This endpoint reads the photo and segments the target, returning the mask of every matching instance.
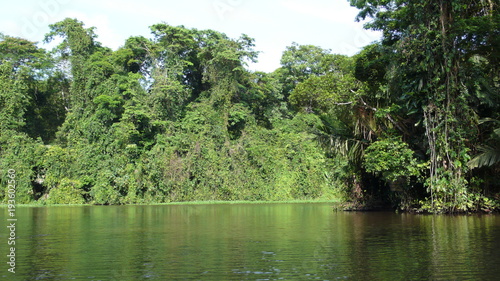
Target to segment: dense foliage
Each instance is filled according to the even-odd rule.
[[[361,9],[359,17],[374,19],[366,27],[383,31],[383,41],[367,46],[354,57],[333,54],[317,46],[293,44],[284,51],[280,68],[272,73],[250,72],[245,63],[258,59],[252,39],[245,35],[234,40],[217,31],[192,29],[162,23],[151,26],[152,38],[132,37],[117,51],[101,46],[92,28],[75,19],[66,19],[51,26],[45,40],[49,43],[58,37],[60,44],[50,52],[38,47],[36,43],[6,35],[0,36],[0,168],[2,185],[7,187],[5,173],[14,168],[18,176],[18,203],[128,204],[199,200],[254,200],[337,199],[367,205],[390,205],[407,210],[446,212],[492,210],[498,207],[500,156],[499,78],[500,17],[498,4],[490,1],[390,1],[352,0],[351,4]],[[0,200],[7,201],[6,188],[1,188]]]

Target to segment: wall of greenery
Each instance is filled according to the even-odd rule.
[[[7,170],[16,169],[18,203],[59,204],[139,204],[202,200],[262,200],[321,199],[346,201],[358,206],[384,206],[414,211],[449,212],[491,211],[499,207],[500,135],[499,5],[490,1],[353,1],[350,3],[360,9],[359,19],[372,18],[367,27],[384,32],[382,40],[366,47],[355,56],[336,55],[317,46],[292,44],[283,53],[280,68],[271,73],[247,71],[246,62],[258,59],[253,39],[245,35],[233,40],[221,32],[158,24],[151,26],[152,38],[130,37],[120,49],[114,51],[101,45],[93,31],[75,18],[52,24],[45,40],[61,39],[61,43],[51,51],[39,48],[36,43],[6,35],[0,37],[0,201],[7,202]]]

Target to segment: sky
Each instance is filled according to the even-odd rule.
[[[188,28],[211,29],[227,34],[230,38],[239,38],[242,33],[255,39],[256,50],[261,52],[256,64],[249,65],[250,70],[271,72],[280,66],[280,59],[284,50],[294,42],[303,45],[315,45],[338,54],[353,55],[361,50],[361,48],[379,39],[380,33],[363,29],[363,23],[354,21],[358,10],[349,6],[348,0],[185,0],[47,0],[15,0],[3,2],[0,12],[0,32],[12,36],[24,38],[32,41],[41,42],[49,29],[49,25],[68,17],[76,18],[84,23],[86,27],[95,27],[99,42],[115,50],[122,46],[128,37],[141,35],[151,39],[149,26],[163,22],[175,26],[182,25]]]

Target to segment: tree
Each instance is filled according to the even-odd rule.
[[[426,134],[425,145],[428,150],[428,157],[430,162],[428,188],[430,195],[431,209],[446,211],[465,211],[468,207],[467,169],[466,164],[469,160],[470,141],[474,139],[474,134],[477,130],[477,114],[470,105],[473,91],[470,87],[471,83],[468,79],[466,66],[469,58],[480,52],[484,52],[488,59],[496,60],[494,48],[499,43],[496,39],[498,31],[498,5],[493,5],[491,1],[465,1],[461,0],[447,1],[365,1],[351,0],[351,4],[361,10],[357,18],[364,19],[370,16],[374,20],[365,26],[383,32],[382,44],[391,50],[395,71],[399,75],[394,76],[397,86],[391,90],[401,92],[401,100],[407,112],[413,112],[421,115],[418,123],[424,126]]]
[[[342,56],[333,55],[330,50],[322,49],[321,47],[310,45],[300,45],[294,42],[292,45],[287,47],[282,56],[281,61],[281,68],[277,70],[281,77],[281,81],[284,85],[283,90],[283,94],[286,100],[298,83],[302,82],[312,75],[315,76],[321,76],[345,66],[342,65]]]
[[[37,49],[32,42],[18,38],[2,37],[3,39],[0,43],[2,50],[0,57],[0,176],[0,184],[2,188],[0,192],[0,199],[4,202],[10,199],[8,195],[9,184],[7,174],[16,174],[16,203],[30,203],[35,199],[33,182],[36,181],[38,164],[43,153],[43,147],[40,142],[35,140],[26,134],[28,111],[35,101],[32,94],[31,89],[38,83],[34,78],[36,71],[35,65],[40,61],[38,55],[44,55],[43,51]]]
[[[67,18],[55,24],[50,25],[50,32],[45,35],[44,43],[49,43],[57,37],[63,38],[63,41],[55,48],[62,63],[69,61],[71,69],[71,75],[72,81],[70,91],[70,100],[69,109],[73,109],[80,114],[91,101],[93,97],[89,96],[85,89],[88,77],[86,71],[86,61],[100,46],[95,41],[97,36],[94,32],[94,28],[84,28],[84,24],[76,19]]]

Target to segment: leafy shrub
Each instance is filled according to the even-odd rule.
[[[373,173],[380,176],[385,180],[389,182],[394,182],[401,178],[408,179],[413,176],[420,176],[425,165],[418,162],[414,156],[414,152],[408,147],[408,144],[398,139],[390,138],[377,141],[371,144],[365,151],[363,165],[367,172]]]
[[[60,181],[59,186],[51,189],[46,199],[46,203],[51,204],[82,204],[86,202],[83,197],[81,188],[82,184],[79,180],[72,180],[65,178]]]

